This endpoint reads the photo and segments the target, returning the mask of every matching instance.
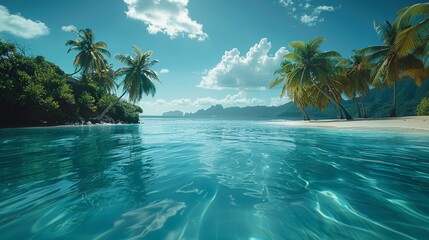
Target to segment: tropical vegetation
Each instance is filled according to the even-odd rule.
[[[142,52],[139,48],[133,47],[134,55],[117,55],[116,59],[124,65],[116,70],[108,60],[111,55],[105,42],[95,40],[92,29],[81,29],[72,31],[78,38],[66,41],[67,53],[76,53],[73,63],[74,73],[67,74],[54,64],[45,60],[43,56],[29,57],[15,44],[0,40],[0,117],[0,125],[24,125],[78,123],[107,121],[136,123],[143,110],[134,104],[142,99],[144,95],[154,96],[156,92],[155,82],[159,82],[159,78],[152,68],[159,60],[151,59],[152,51]],[[287,96],[294,101],[305,120],[310,120],[308,109],[315,108],[321,110],[334,109],[340,118],[353,119],[347,100],[353,101],[357,109],[357,117],[368,117],[366,100],[373,88],[391,88],[392,107],[387,115],[393,117],[398,116],[398,105],[397,98],[401,81],[406,79],[411,80],[419,87],[429,76],[429,3],[418,3],[398,11],[396,18],[393,22],[378,23],[374,21],[374,28],[383,44],[353,51],[353,56],[344,59],[337,51],[324,51],[320,50],[325,38],[316,38],[307,42],[301,41],[292,41],[289,45],[292,51],[286,54],[282,63],[275,72],[276,78],[270,85],[271,88],[281,85],[280,96]],[[428,114],[428,99],[426,96],[414,110],[419,115]],[[129,102],[122,100],[126,94]],[[114,94],[120,89],[120,97]],[[122,78],[121,83],[117,85],[118,78]]]
[[[270,88],[282,84],[280,96],[286,95],[293,100],[301,111],[305,120],[309,120],[305,107],[315,107],[323,111],[327,109],[329,103],[339,110],[339,118],[353,119],[342,104],[343,96],[357,104],[359,117],[367,117],[365,102],[365,98],[369,93],[371,88],[389,87],[393,86],[393,102],[389,117],[397,117],[397,101],[396,103],[398,81],[405,79],[412,79],[419,87],[429,76],[429,3],[419,3],[400,10],[393,24],[387,21],[384,25],[374,21],[374,27],[383,44],[379,46],[371,46],[357,51],[349,58],[341,58],[340,54],[334,51],[327,51],[323,52],[318,49],[324,38],[317,38],[308,42],[294,41],[288,45],[293,51],[286,54],[280,67],[274,74],[278,77],[270,84]],[[359,98],[361,105],[357,102]]]
[[[5,42],[0,39],[0,116],[0,126],[11,126],[55,124],[69,124],[95,122],[114,122],[139,123],[139,114],[144,111],[134,104],[142,98],[144,94],[153,96],[156,91],[155,85],[151,80],[159,80],[157,74],[150,68],[159,61],[149,58],[152,52],[143,53],[136,47],[132,47],[138,57],[134,58],[127,55],[118,55],[117,59],[126,65],[115,71],[106,58],[110,57],[107,44],[103,42],[95,42],[94,34],[91,29],[73,31],[77,36],[77,40],[69,40],[65,43],[69,47],[68,52],[77,52],[73,64],[76,72],[67,74],[54,64],[45,60],[43,56],[29,57],[20,52],[16,44]],[[118,98],[114,93],[118,87],[115,80],[122,76],[126,76],[122,82],[122,95]],[[129,94],[130,103],[120,99],[127,93]]]
[[[429,115],[429,96],[424,98],[423,98],[419,104],[416,109],[416,115],[421,116],[425,115]]]
[[[281,75],[269,87],[273,87],[283,82],[282,94],[285,89],[290,89],[289,95],[294,97],[297,101],[297,105],[301,108],[310,105],[325,110],[329,102],[335,105],[339,112],[340,117],[344,116],[348,120],[352,118],[342,104],[341,90],[343,85],[338,77],[338,69],[335,64],[340,59],[340,53],[333,51],[327,51],[323,52],[319,50],[320,46],[324,40],[323,38],[316,38],[307,43],[300,41],[294,41],[289,46],[293,51],[285,55],[282,68],[278,71]],[[317,101],[309,100],[310,96],[318,96]],[[312,95],[308,94],[313,93]]]
[[[123,91],[122,95],[109,105],[96,119],[99,120],[103,118],[107,112],[109,112],[120,100],[127,92],[129,96],[129,101],[134,103],[141,100],[144,94],[154,96],[156,92],[156,88],[153,80],[159,81],[157,74],[150,68],[159,61],[155,59],[150,59],[152,52],[150,51],[142,53],[141,49],[133,46],[133,50],[136,56],[124,55],[117,55],[116,58],[117,60],[126,65],[126,66],[118,69],[115,73],[116,77],[125,76],[121,84]]]

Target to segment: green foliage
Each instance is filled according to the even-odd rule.
[[[416,115],[421,116],[429,115],[429,97],[424,97],[418,105],[416,109]]]
[[[156,92],[156,88],[154,84],[153,80],[160,81],[155,71],[150,68],[160,61],[150,58],[152,52],[148,51],[144,53],[138,48],[134,46],[133,49],[135,56],[125,55],[117,55],[116,59],[127,66],[120,68],[115,72],[119,76],[125,76],[125,77],[122,83],[125,89],[129,95],[129,101],[134,102],[139,101],[143,96],[143,94],[148,95],[154,96]]]
[[[280,68],[275,73],[278,77],[270,86],[271,88],[283,82],[283,86],[280,95],[283,96],[287,90],[287,95],[295,102],[302,112],[305,120],[309,118],[304,110],[308,106],[316,107],[321,110],[325,110],[330,102],[336,105],[346,117],[348,120],[352,118],[347,111],[341,104],[342,99],[341,94],[343,85],[338,76],[339,69],[335,66],[341,56],[338,52],[332,51],[320,51],[320,45],[324,42],[324,38],[317,38],[308,42],[294,41],[289,44],[293,51],[286,54]]]
[[[130,104],[125,101],[119,101],[116,105],[115,104],[109,112],[109,116],[118,121],[130,123],[138,123],[139,121],[139,113],[142,113],[143,111],[140,107],[132,104]],[[104,109],[116,101],[119,98],[113,95],[104,95],[100,100],[98,103],[98,108],[100,109]]]
[[[125,76],[121,84],[123,85],[123,93],[120,98],[122,98],[127,92],[129,97],[129,101],[134,103],[141,100],[143,94],[150,95],[154,96],[156,92],[156,88],[153,80],[160,81],[155,71],[150,68],[160,61],[150,58],[152,52],[148,51],[144,53],[137,47],[133,46],[133,50],[136,56],[124,55],[117,55],[116,58],[120,62],[125,64],[127,66],[119,68],[115,73],[114,76]],[[101,120],[105,114],[109,112],[113,106],[119,102],[117,100],[107,107],[95,120]]]
[[[78,79],[72,78],[66,75],[59,67],[40,56],[34,57],[27,57],[17,52],[15,44],[4,42],[0,38],[0,117],[0,126],[7,126],[38,125],[42,123],[53,124],[60,124],[70,122],[80,122],[82,118],[89,120],[99,114],[98,111],[103,109],[118,97],[108,94],[109,89],[102,81],[99,76],[92,76],[88,74],[84,74]],[[120,102],[111,115],[114,121],[120,121],[128,123],[134,123],[138,122],[138,114],[142,112],[141,108],[124,102]]]
[[[42,57],[25,57],[18,53],[14,44],[4,42],[0,40],[0,80],[0,115],[4,116],[0,121],[1,124],[25,124],[40,123],[40,121],[46,121],[55,122],[65,118],[65,114],[61,110],[61,108],[67,109],[75,103],[72,91],[66,83],[66,78],[62,70],[52,63],[47,61]]]
[[[105,60],[104,56],[110,57],[110,53],[107,49],[107,44],[103,42],[94,42],[94,35],[91,29],[82,29],[73,31],[78,35],[78,39],[74,40],[68,40],[65,45],[70,46],[68,52],[72,51],[76,51],[78,52],[73,63],[76,69],[76,72],[82,71],[83,74],[91,74],[95,72],[98,76],[102,77],[107,75],[108,71],[107,61]]]
[[[139,113],[142,113],[143,111],[140,107],[126,102],[125,101],[121,101],[110,111],[112,111],[109,115],[113,118],[123,122],[132,123],[138,123],[139,121]]]
[[[95,98],[87,92],[85,90],[79,97],[78,101],[79,107],[80,112],[84,113],[87,112],[94,112],[98,109],[97,108],[94,104],[95,102]]]

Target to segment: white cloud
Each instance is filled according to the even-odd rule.
[[[67,32],[72,32],[77,30],[77,28],[73,25],[68,25],[67,26],[63,26],[62,25],[61,30]]]
[[[321,16],[323,12],[332,12],[336,10],[336,8],[332,6],[321,5],[319,6],[314,6],[311,4],[311,0],[294,0],[296,1],[288,0],[279,0],[279,3],[283,6],[290,12],[287,13],[294,18],[300,20],[300,22],[308,26],[315,26],[317,23],[325,21]]]
[[[309,15],[305,14],[301,16],[300,21],[305,24],[309,26],[314,26],[318,21],[319,23],[318,15]]]
[[[335,10],[336,9],[332,6],[317,6],[310,15],[304,14],[306,15],[302,15],[300,19],[302,23],[303,23],[309,26],[313,26],[316,25],[317,22],[323,22],[324,20],[324,19],[320,17],[321,13],[325,11],[327,12],[331,12]]]
[[[243,56],[241,56],[239,50],[235,48],[224,53],[220,62],[213,68],[209,70],[202,78],[198,86],[198,87],[210,89],[228,89],[226,88],[243,90],[258,89],[265,89],[273,79],[273,72],[279,67],[284,55],[287,51],[284,47],[280,48],[273,56],[268,55],[271,48],[271,43],[264,37],[260,42],[251,47],[247,53]]]
[[[203,24],[198,23],[189,16],[189,12],[187,8],[188,0],[123,0],[128,6],[128,10],[126,13],[128,17],[142,21],[147,25],[147,29],[150,34],[164,33],[171,38],[175,38],[179,35],[185,35],[191,39],[197,39],[201,41],[207,38],[207,34],[203,32]]]
[[[294,4],[295,3],[291,0],[279,0],[280,3],[285,6],[290,6]]]
[[[192,105],[194,104],[192,100],[190,99],[180,98],[182,99],[176,99],[171,101],[171,104],[175,106],[183,106]]]
[[[220,104],[226,107],[231,106],[243,106],[254,105],[263,104],[265,101],[261,99],[257,98],[248,98],[244,92],[238,92],[237,94],[233,95],[228,95],[222,99],[217,99],[209,97],[203,98],[199,98],[194,101],[194,105],[199,106],[208,106]]]
[[[45,35],[49,34],[49,29],[43,22],[39,21],[34,21],[23,17],[19,15],[10,14],[7,8],[1,5],[0,6],[0,32],[7,32],[13,35],[27,39],[34,38]]]
[[[251,106],[271,104],[272,101],[268,102],[263,99],[252,97],[248,97],[245,92],[239,92],[236,94],[228,95],[223,98],[204,97],[202,98],[190,99],[186,98],[176,99],[168,101],[164,99],[160,99],[149,101],[143,101],[139,104],[144,110],[144,115],[160,115],[164,112],[175,110],[179,110],[183,112],[194,112],[200,109],[204,109],[209,107],[213,105],[217,105],[219,104],[225,107],[238,106],[242,107],[247,106]]]
[[[319,6],[317,7],[313,10],[319,12],[323,11],[327,11],[331,12],[335,10],[336,9],[332,6]]]
[[[162,74],[166,74],[170,72],[168,69],[161,69],[160,72]]]

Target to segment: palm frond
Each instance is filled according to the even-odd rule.
[[[285,59],[289,61],[298,62],[300,62],[302,59],[302,57],[297,54],[293,52],[288,52],[290,53],[286,53],[284,56]]]
[[[385,45],[391,45],[392,38],[394,33],[392,25],[387,20],[385,25],[383,25],[379,23],[374,21],[374,28],[376,32],[380,39],[381,40],[383,41]]]
[[[290,48],[295,49],[300,48],[304,48],[305,44],[305,42],[301,41],[294,41],[290,43],[289,46]]]
[[[395,21],[393,25],[398,29],[404,29],[409,26],[413,25],[413,21],[417,19],[427,18],[429,15],[429,3],[419,3],[402,9],[398,11],[397,15],[397,19]]]
[[[385,48],[375,52],[374,52],[370,55],[365,58],[365,62],[370,63],[376,63],[378,62],[387,56],[389,52],[389,49]]]
[[[281,83],[284,82],[285,76],[278,76],[274,81],[270,83],[268,87],[271,89],[275,87]]]
[[[419,47],[424,45],[428,41],[425,41],[427,34],[429,31],[429,18],[423,21],[422,21],[416,25],[408,27],[405,29],[399,32],[395,40],[395,48],[399,55],[399,57],[403,57],[414,51]]]
[[[323,58],[339,58],[341,57],[340,53],[339,53],[335,51],[325,51],[327,52],[323,52],[318,55],[318,57]]]
[[[309,42],[309,46],[314,49],[318,49],[320,46],[325,40],[325,38],[321,37],[317,38],[316,38],[312,40]]]

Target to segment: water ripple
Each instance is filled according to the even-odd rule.
[[[88,126],[0,130],[0,239],[7,239],[269,239],[425,239],[429,234],[429,136],[421,134],[357,131],[342,132],[323,129],[306,129],[275,126],[251,121],[189,120],[146,119],[144,125],[102,126]]]

